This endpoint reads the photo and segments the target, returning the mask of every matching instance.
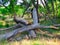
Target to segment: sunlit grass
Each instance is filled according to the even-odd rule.
[[[34,40],[36,39],[28,40],[25,39],[21,41],[13,41],[9,42],[5,41],[0,42],[0,45],[60,45],[60,41],[57,39],[49,39],[47,40],[43,38],[42,39],[38,39]]]

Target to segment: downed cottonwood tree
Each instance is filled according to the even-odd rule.
[[[33,32],[31,32],[31,36],[33,34],[33,36],[36,36],[36,34],[34,32],[35,29],[37,29],[37,28],[53,28],[53,29],[58,29],[58,27],[54,27],[58,25],[54,25],[54,26],[43,26],[43,25],[41,25],[38,23],[38,17],[37,16],[36,8],[33,9],[32,14],[33,15],[33,24],[29,25],[25,23],[27,25],[24,25],[24,22],[22,21],[23,23],[20,23],[20,22],[18,24],[12,27],[9,28],[7,28],[7,31],[8,29],[15,29],[13,31],[10,32],[5,34],[6,34],[0,35],[0,39],[2,40],[2,39],[10,39],[11,37],[13,37],[19,33],[21,33],[21,32],[28,31],[30,33],[30,31],[33,31]],[[34,34],[33,33],[34,33]]]
[[[37,29],[37,28],[53,28],[53,29],[58,29],[58,27],[57,26],[60,26],[60,24],[57,25],[54,25],[54,26],[44,26],[39,24],[39,22],[38,22],[38,11],[37,11],[38,10],[37,8],[38,8],[38,5],[37,6],[34,4],[34,1],[32,0],[33,2],[32,2],[34,6],[36,6],[35,8],[33,8],[33,10],[32,10],[32,16],[33,16],[33,24],[29,25],[27,24],[27,21],[23,21],[23,20],[18,20],[14,17],[14,20],[17,24],[14,26],[4,29],[4,30],[14,30],[10,32],[5,34],[6,34],[0,35],[0,38],[2,40],[2,39],[9,39],[15,36],[19,33],[21,33],[21,32],[28,31],[30,35],[31,34],[31,36],[36,37],[36,35],[34,31],[35,31],[35,29]],[[3,30],[3,29],[0,29],[0,30]],[[38,0],[37,1],[38,2]],[[37,4],[39,4],[37,3]]]
[[[51,28],[56,29],[56,27],[50,26],[42,26],[38,24],[33,24],[31,25],[22,27],[22,28],[15,29],[14,31],[10,32],[0,36],[0,38],[5,39],[3,38],[8,39],[14,36],[19,33],[26,31],[27,31],[38,28]]]

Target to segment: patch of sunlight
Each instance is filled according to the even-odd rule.
[[[1,44],[0,42],[0,45],[55,45],[60,45],[60,40],[56,39],[48,39],[48,40],[42,38],[42,39],[37,40],[39,39],[36,40],[25,40],[27,39],[20,41],[12,41],[7,43],[5,42],[4,44],[4,42]]]
[[[57,1],[58,5],[60,2],[58,1]]]
[[[60,32],[58,32],[57,35],[60,35]]]
[[[0,7],[0,8],[4,9],[6,7]]]
[[[1,25],[5,26],[6,24],[6,22],[1,20],[0,23]]]
[[[13,45],[59,45],[60,43],[57,43],[59,42],[55,39],[53,40],[48,40],[50,41],[44,40],[24,40],[20,42],[15,42],[17,43]]]

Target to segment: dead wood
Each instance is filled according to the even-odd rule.
[[[5,34],[0,36],[1,37],[5,39],[11,38],[12,37],[19,33],[26,31],[27,31],[38,28],[49,28],[58,29],[56,27],[52,26],[44,26],[37,24],[31,24],[33,25],[25,26],[21,28],[16,29],[11,32]]]

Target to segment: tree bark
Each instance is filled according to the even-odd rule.
[[[37,24],[31,24],[33,25],[25,26],[21,28],[16,29],[11,32],[5,34],[0,36],[1,38],[0,39],[8,39],[14,36],[19,33],[26,31],[27,31],[38,28],[50,28],[57,29],[57,27],[51,26],[44,26]]]

